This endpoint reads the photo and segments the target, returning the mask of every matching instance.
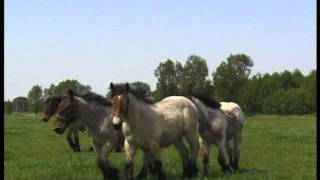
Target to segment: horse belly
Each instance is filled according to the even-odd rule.
[[[200,135],[203,140],[208,142],[212,144],[217,144],[221,139],[221,134],[215,134],[208,130],[200,132]]]
[[[169,146],[175,142],[176,141],[182,138],[183,132],[183,127],[184,127],[182,122],[178,121],[176,119],[174,120],[167,120],[163,122],[161,126],[162,128],[160,140],[160,145],[161,147],[165,147]]]

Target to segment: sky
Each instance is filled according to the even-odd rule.
[[[150,84],[152,91],[156,86],[156,78],[153,72],[160,63],[168,58],[184,63],[190,55],[196,54],[207,60],[209,75],[231,54],[244,53],[250,56],[254,63],[251,74],[280,72],[297,68],[305,75],[316,68],[316,0],[270,0],[266,1],[246,0],[238,1],[234,0],[226,1],[173,1],[161,0],[117,1],[51,0],[5,0],[5,58],[4,62],[5,78],[4,94],[5,100],[11,100],[18,96],[26,96],[33,85],[39,84],[43,89],[67,79],[75,79],[83,84],[91,86],[93,91],[105,95],[110,82],[124,82],[143,81]]]

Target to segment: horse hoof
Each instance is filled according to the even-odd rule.
[[[147,177],[147,173],[141,171],[137,176],[136,180],[137,179],[143,179]]]
[[[122,149],[119,147],[118,146],[115,150],[116,153],[118,153],[122,152]]]
[[[162,173],[158,175],[158,180],[166,180],[167,178],[165,174]]]
[[[233,168],[229,165],[227,166],[223,169],[224,174],[225,173],[231,173],[231,174],[235,172]]]
[[[112,179],[119,179],[119,170],[115,168],[111,168],[110,171],[110,173],[109,178]]]

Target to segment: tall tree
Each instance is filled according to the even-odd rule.
[[[5,101],[4,104],[4,110],[5,114],[11,114],[13,111],[14,106],[12,102],[8,100],[9,101]]]
[[[213,84],[215,88],[217,94],[220,100],[227,101],[232,101],[240,103],[240,99],[242,91],[246,84],[249,76],[251,72],[251,68],[253,67],[253,62],[250,57],[244,54],[240,54],[232,55],[232,54],[227,58],[227,62],[223,61],[212,75],[213,77]]]
[[[65,95],[65,93],[68,89],[72,89],[77,92],[81,94],[83,94],[89,91],[91,91],[91,87],[88,85],[84,85],[79,82],[76,80],[72,80],[66,79],[68,80],[62,81],[57,85],[51,84],[51,86],[47,89],[44,90],[45,96],[44,94],[45,98],[47,98],[53,96],[61,96]]]
[[[42,103],[43,97],[43,93],[42,88],[38,85],[34,85],[31,89],[28,94],[28,98],[30,106],[32,112],[37,113],[41,110],[40,109]]]
[[[150,85],[144,82],[140,81],[136,81],[132,83],[130,83],[130,88],[133,89],[133,90],[141,95],[150,96],[151,94],[151,90]],[[115,83],[118,85],[122,86],[123,90],[125,89],[125,83]],[[107,92],[106,97],[111,97],[111,91],[110,88]]]
[[[21,97],[17,97],[13,99],[14,112],[27,112],[28,110],[29,105],[28,100],[28,98],[24,97],[19,96]]]
[[[184,90],[190,87],[199,91],[210,90],[210,82],[207,81],[208,71],[206,60],[196,55],[193,55],[189,56],[182,70],[181,85],[182,90]]]
[[[154,93],[157,100],[158,98],[158,100],[171,95],[177,95],[179,92],[179,86],[182,73],[182,67],[181,63],[177,62],[173,62],[171,59],[167,59],[165,62],[161,62],[154,72],[154,74],[157,78],[157,89],[155,93]]]
[[[317,91],[316,82],[317,84],[316,77],[317,73],[315,72],[318,70],[312,70],[304,79],[303,83],[302,84],[304,90],[307,97],[307,102],[309,106],[310,107],[312,112],[316,112],[316,107]]]

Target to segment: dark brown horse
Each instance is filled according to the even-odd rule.
[[[81,120],[74,120],[73,123],[71,123],[67,130],[66,134],[66,138],[70,147],[76,152],[80,152],[79,135],[79,131],[84,132],[85,130],[85,126],[79,121]],[[41,120],[45,122],[46,122],[56,113],[58,106],[60,103],[65,97],[61,96],[54,96],[49,98],[45,101],[45,105],[42,113],[42,117]],[[91,145],[90,147],[90,151],[93,151],[93,147]]]

